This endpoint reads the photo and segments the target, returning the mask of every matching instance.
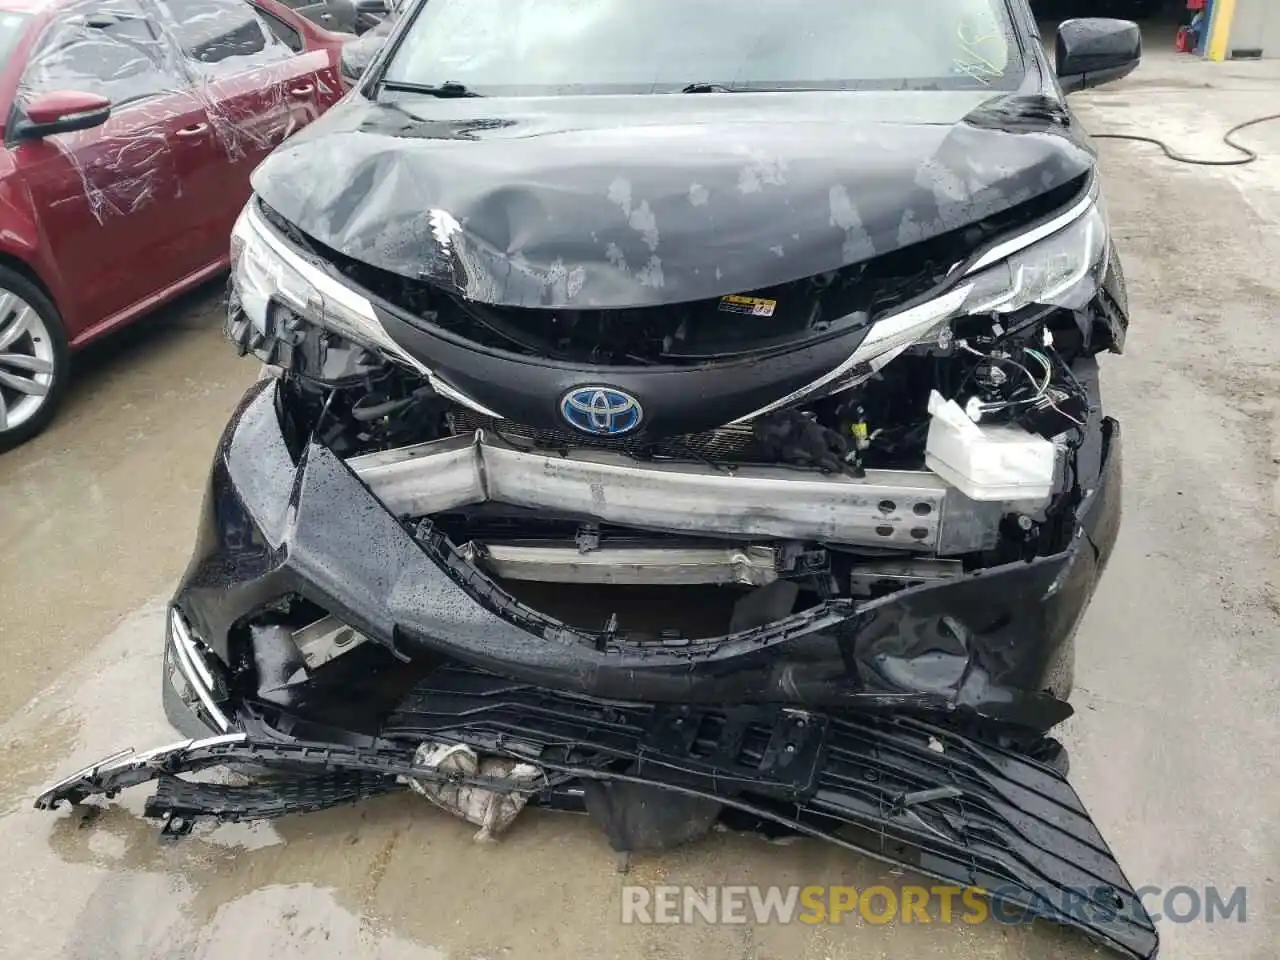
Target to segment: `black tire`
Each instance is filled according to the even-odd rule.
[[[58,310],[40,288],[25,276],[0,264],[0,296],[11,292],[35,310],[44,328],[40,338],[47,333],[52,352],[53,369],[51,382],[41,404],[32,415],[18,426],[7,429],[0,427],[0,454],[33,438],[47,427],[55,415],[64,395],[69,375],[69,351],[66,335]],[[4,329],[8,316],[0,316],[0,332]]]

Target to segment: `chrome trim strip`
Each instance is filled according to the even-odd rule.
[[[322,295],[330,297],[348,309],[374,324],[379,323],[369,300],[337,281],[296,253],[261,216],[252,201],[245,207],[245,214],[248,224],[277,255],[318,289]]]
[[[111,754],[57,781],[48,787],[37,797],[36,806],[43,809],[51,809],[59,795],[68,789],[84,785],[91,793],[96,791],[95,782],[105,775],[133,770],[156,769],[173,758],[194,750],[247,741],[247,735],[241,731],[197,740],[187,739],[138,752],[133,748],[126,748]]]
[[[261,217],[251,200],[244,210],[248,224],[278,256],[319,290],[321,294],[339,302],[381,330],[382,326],[370,300],[329,276],[292,250],[270,225]],[[496,419],[503,419],[501,415],[468,397],[444,381],[414,356],[405,350],[383,331],[384,343],[379,346],[395,359],[408,365],[427,378],[432,387],[441,395],[486,416]]]
[[[195,691],[202,705],[213,721],[224,733],[230,730],[231,724],[226,716],[213,699],[214,679],[195,644],[181,615],[175,610],[170,610],[171,633],[176,662],[187,681]]]
[[[100,770],[106,768],[112,768],[125,758],[133,757],[136,751],[131,746],[117,751],[62,778],[49,786],[44,792],[49,793],[94,775]]]
[[[429,383],[440,396],[458,403],[482,415],[498,420],[505,419],[502,415],[486,407],[482,404],[468,397],[440,378],[433,372],[427,371],[426,375]]]
[[[849,358],[827,373],[803,387],[751,413],[732,421],[729,425],[742,424],[774,411],[787,407],[846,375],[861,363],[869,364],[868,377],[896,356],[916,338],[898,344],[913,328],[919,327],[921,337],[935,324],[950,316],[962,304],[972,288],[970,283],[950,290],[938,297],[876,321],[871,327],[866,337]]]
[[[181,740],[140,752],[128,751],[128,756],[108,762],[101,763],[97,769],[99,773],[106,771],[124,768],[139,768],[169,760],[172,756],[182,754],[192,750],[227,744],[242,742],[248,738],[245,732],[232,732],[204,738]]]
[[[214,678],[212,673],[204,663],[185,623],[177,610],[171,610],[171,620],[175,635],[184,648],[187,655],[193,665],[205,687],[211,691],[214,687]]]
[[[1089,209],[1096,201],[1097,193],[1096,188],[1091,188],[1085,197],[1064,213],[1041,225],[1018,235],[993,247],[984,254],[964,273],[967,276],[986,268],[1060,231],[1087,213]]]

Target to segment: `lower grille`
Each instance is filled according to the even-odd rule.
[[[717,461],[760,462],[765,459],[755,442],[750,425],[727,426],[712,431],[660,439],[628,438],[608,439],[570,431],[548,430],[485,416],[466,409],[458,409],[451,414],[453,431],[459,434],[467,434],[482,429],[515,445],[553,450],[562,449],[603,449],[643,458],[703,459]]]

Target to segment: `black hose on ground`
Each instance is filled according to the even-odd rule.
[[[1155,145],[1170,159],[1182,163],[1205,166],[1242,166],[1255,162],[1260,158],[1258,153],[1232,139],[1235,134],[1245,129],[1268,122],[1280,120],[1280,112],[1245,121],[1228,130],[1223,136],[1223,142],[1244,156],[1228,159],[1204,159],[1189,157],[1173,150],[1163,141],[1153,137],[1131,134],[1092,134],[1093,139],[1127,140]]]

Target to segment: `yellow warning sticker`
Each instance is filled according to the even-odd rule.
[[[764,317],[773,317],[777,304],[775,300],[738,295],[731,295],[721,298],[718,308],[720,312],[725,312]]]

